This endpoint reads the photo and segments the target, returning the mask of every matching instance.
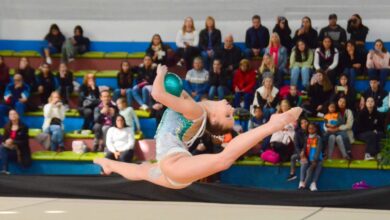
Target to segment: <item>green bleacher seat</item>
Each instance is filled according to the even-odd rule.
[[[96,77],[114,78],[117,76],[118,72],[118,70],[106,70],[102,71],[99,71],[96,73]]]
[[[35,137],[43,132],[42,131],[41,129],[31,129],[31,127],[28,131],[29,137]]]
[[[105,53],[104,52],[96,51],[90,51],[88,52],[87,52],[78,56],[78,57],[83,58],[104,58]]]
[[[88,139],[93,138],[96,136],[92,133],[88,134],[72,133],[66,133],[65,136],[65,138],[80,139]]]
[[[32,154],[32,159],[35,160],[54,160],[55,155],[56,157],[57,152],[49,151],[38,151],[33,153]]]
[[[43,111],[41,110],[37,111],[31,112],[25,112],[24,115],[27,116],[42,116],[43,118]],[[78,111],[68,111],[65,113],[66,117],[79,117],[80,115]]]
[[[323,167],[332,168],[348,168],[348,161],[346,160],[324,160],[323,165]]]
[[[25,50],[23,51],[19,51],[14,53],[13,56],[20,57],[40,57],[41,55],[38,51],[30,50]]]
[[[54,53],[56,54],[51,54],[51,57],[55,58],[59,58],[63,55],[60,53]]]
[[[85,153],[80,156],[79,161],[92,161],[96,158],[104,158],[105,154],[102,152],[87,152],[89,153]]]
[[[136,115],[141,118],[149,118],[151,114],[152,113],[147,111],[141,110],[135,110]]]
[[[127,57],[127,58],[136,59],[143,59],[145,55],[145,52],[136,52],[132,53],[129,53]]]
[[[355,160],[351,162],[349,167],[351,168],[358,169],[378,169],[378,165],[377,161],[373,160],[374,161],[359,160]]]
[[[78,70],[80,71],[75,71],[74,73],[74,77],[84,77],[86,74],[91,73],[95,73],[96,75],[97,71],[95,70]]]
[[[78,154],[72,151],[66,151],[58,153],[54,156],[53,160],[62,161],[79,161],[80,158],[82,154]]]
[[[127,58],[128,54],[127,52],[109,52],[111,53],[106,53],[104,57],[107,58],[112,58],[123,59]]]
[[[10,50],[0,50],[0,56],[13,56],[13,55],[15,52],[16,51]]]

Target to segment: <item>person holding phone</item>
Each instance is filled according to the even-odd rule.
[[[305,16],[302,19],[301,27],[297,30],[296,31],[293,40],[294,44],[295,44],[300,40],[304,41],[309,48],[313,50],[314,50],[317,48],[318,44],[318,32],[314,29],[312,27],[312,23],[310,17]]]

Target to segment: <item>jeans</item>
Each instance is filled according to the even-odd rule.
[[[274,108],[272,108],[264,106],[263,109],[263,116],[266,120],[267,121],[270,119],[271,115],[275,113],[276,111],[276,109]]]
[[[208,70],[210,70],[210,61],[213,60],[214,56],[214,51],[213,51],[211,56],[208,55],[207,51],[201,51],[201,56],[203,60],[205,69]]]
[[[0,152],[1,166],[1,170],[4,171],[8,171],[9,160],[10,161],[16,161],[17,159],[17,154],[16,150],[12,150],[7,148],[2,145],[0,145]]]
[[[198,47],[189,46],[191,47],[183,48],[178,48],[176,54],[177,54],[179,58],[184,60],[186,64],[186,69],[189,70],[190,70],[192,66],[193,60],[197,55],[198,57],[200,52]]]
[[[85,46],[74,46],[72,42],[71,37],[64,42],[64,43],[62,47],[62,54],[61,61],[66,63],[70,60],[68,59],[73,59],[77,54],[81,54],[87,51],[86,50]]]
[[[334,133],[328,133],[326,134],[328,142],[328,158],[331,158],[334,150],[336,142],[339,149],[344,159],[345,158],[348,156],[346,150],[344,143],[344,140],[342,135],[338,134],[338,132]]]
[[[127,105],[130,106],[132,105],[133,99],[133,93],[131,88],[127,88],[129,89],[126,89],[126,97]],[[115,101],[119,98],[121,97],[121,89],[115,89],[113,96],[113,100],[115,100]]]
[[[210,100],[213,100],[216,94],[218,96],[218,100],[220,100],[224,99],[225,95],[226,87],[222,86],[211,86],[209,90],[209,92],[208,96]]]
[[[86,130],[90,130],[92,128],[93,124],[93,116],[94,110],[95,109],[86,107],[84,108],[80,108],[79,113],[83,116],[84,120],[82,127],[82,129]]]
[[[184,90],[192,96],[192,93],[195,92],[195,95],[194,100],[198,102],[199,101],[200,101],[203,95],[207,94],[208,88],[208,84],[206,83],[199,84],[191,83],[186,80],[184,80]]]
[[[49,54],[53,54],[61,52],[62,51],[58,51],[58,49],[50,44],[48,41],[45,41],[45,47],[44,45],[43,50],[46,50],[46,48],[49,52]],[[45,55],[44,52],[43,55]]]
[[[365,131],[367,132],[360,133],[358,136],[358,138],[366,143],[366,153],[368,153],[373,156],[376,156],[379,152],[381,148],[380,145],[380,141],[383,136],[384,136],[383,132],[376,132],[376,133],[373,131]]]
[[[59,90],[61,96],[63,99],[64,104],[68,104],[70,99],[71,94],[73,91],[73,86],[69,86],[61,87],[61,85],[58,89],[58,92]]]
[[[296,170],[296,164],[299,158],[299,154],[295,153],[292,155],[291,154],[290,161],[290,170],[295,172]]]
[[[390,69],[377,69],[369,68],[368,71],[368,75],[369,77],[373,77],[379,75],[380,79],[380,84],[383,89],[384,89],[386,85],[387,77],[389,75],[390,71]]]
[[[234,95],[234,99],[233,104],[235,108],[240,107],[241,97],[242,95],[244,98],[244,108],[248,110],[249,110],[250,104],[252,102],[253,96],[251,93],[241,92],[236,92]]]
[[[140,106],[142,105],[146,105],[150,106],[151,105],[150,101],[151,85],[147,85],[141,88],[140,89],[137,85],[133,87],[131,91],[132,91],[132,95],[134,99]],[[141,99],[140,93],[142,93],[142,97]]]
[[[45,133],[49,133],[50,135],[50,147],[51,151],[57,151],[57,148],[64,148],[64,137],[63,130],[61,126],[62,125],[50,125],[45,131]]]
[[[97,123],[93,126],[94,135],[95,133],[94,144],[94,151],[103,151],[103,149],[98,149],[98,147],[102,147],[105,146],[106,140],[106,136],[108,129],[112,126],[106,125],[104,125]],[[99,140],[103,140],[103,146],[99,146]]]
[[[309,85],[310,75],[310,68],[304,67],[301,68],[297,67],[293,67],[291,70],[291,85],[293,85],[297,86],[298,84],[298,80],[300,75],[301,76],[302,82],[302,86],[306,89],[308,89]]]
[[[123,151],[121,152],[119,157],[118,160],[120,161],[129,163],[133,161],[132,160],[134,152],[131,148],[130,150]],[[115,160],[115,158],[114,153],[107,151],[106,154],[105,158],[112,159],[110,160]]]
[[[317,164],[318,165],[314,167],[312,163],[313,162],[303,162],[301,161],[300,177],[300,181],[306,182],[305,183],[306,187],[311,179],[311,182],[317,182],[319,177],[321,173],[322,167],[322,161],[318,161]]]
[[[355,83],[356,79],[356,77],[361,71],[356,70],[358,69],[352,68],[345,68],[344,71],[344,75],[345,73],[348,77],[348,82],[351,87],[354,88]]]

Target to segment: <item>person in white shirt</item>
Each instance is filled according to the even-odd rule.
[[[51,94],[48,100],[48,104],[45,105],[43,109],[44,117],[44,122],[42,128],[43,132],[50,134],[50,147],[51,151],[64,151],[64,133],[63,122],[65,118],[65,114],[66,110],[61,100],[60,94],[56,91],[51,93]]]
[[[116,115],[114,122],[114,127],[109,128],[106,138],[106,146],[107,148],[105,157],[109,159],[122,161],[123,162],[131,162],[133,156],[135,141],[134,130],[126,125],[125,118],[121,115]]]
[[[197,31],[195,29],[194,22],[192,17],[187,17],[184,21],[183,27],[178,32],[176,36],[177,55],[180,59],[176,65],[181,66],[185,63],[188,71],[191,67],[192,62],[194,58],[194,57],[199,56],[200,52],[198,47],[199,41],[199,35]]]

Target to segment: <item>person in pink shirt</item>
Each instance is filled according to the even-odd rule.
[[[390,59],[390,55],[386,48],[385,49],[384,44],[381,39],[377,39],[375,42],[374,50],[372,50],[368,53],[366,65],[368,70],[368,73],[369,77],[374,77],[379,75],[380,79],[380,84],[382,88],[385,88],[387,77],[389,75],[390,71],[390,64],[389,66]]]

